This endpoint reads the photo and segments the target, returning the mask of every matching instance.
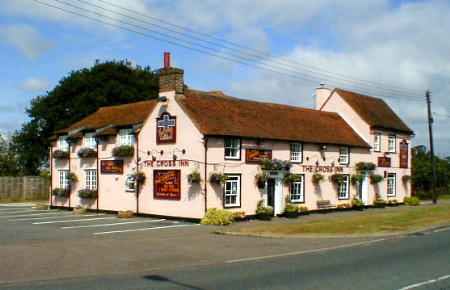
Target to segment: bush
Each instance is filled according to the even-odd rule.
[[[53,158],[58,159],[68,159],[69,157],[69,152],[57,149],[58,150],[54,150],[52,156],[53,154]]]
[[[364,204],[361,200],[357,198],[353,198],[351,204],[353,209],[362,210],[363,210],[364,206]]]
[[[122,146],[115,147],[113,150],[112,155],[115,157],[123,157],[121,158],[128,157],[133,157],[134,155],[134,147],[130,145],[120,145]]]
[[[322,181],[324,180],[324,176],[322,174],[318,173],[314,173],[312,176],[312,180],[313,184],[317,185]]]
[[[370,178],[370,183],[373,184],[377,184],[379,183],[384,179],[383,176],[374,174],[375,175],[371,175]]]
[[[255,182],[257,186],[259,189],[263,189],[268,178],[268,174],[266,173],[258,173],[260,174],[256,174],[255,178]]]
[[[373,206],[377,208],[384,208],[386,205],[386,201],[382,199],[378,199],[378,198],[374,200],[374,202]]]
[[[394,207],[399,205],[399,202],[395,199],[391,200],[388,200],[387,205],[388,206],[390,206]]]
[[[97,198],[98,194],[97,190],[83,189],[79,191],[78,194],[80,198],[90,199],[94,199]]]
[[[246,217],[246,215],[244,211],[239,211],[231,213],[233,214],[233,221],[241,221],[245,219]]]
[[[70,193],[71,192],[67,189],[61,188],[55,188],[54,190],[53,188],[52,195],[56,197],[61,197],[65,198],[69,197]]]
[[[309,213],[309,209],[305,206],[300,206],[298,209],[300,215],[308,215]]]
[[[223,174],[219,173],[212,173],[209,179],[210,183],[218,185],[224,184],[227,179],[227,176]]]
[[[404,203],[409,206],[416,206],[420,205],[420,199],[417,197],[405,197],[404,199]]]
[[[262,204],[264,204],[264,201],[262,200],[258,202],[258,203],[256,211],[256,218],[262,220],[271,220],[273,217],[274,212],[272,207],[266,207]]]
[[[234,217],[232,212],[226,210],[214,208],[210,208],[212,209],[208,209],[205,215],[201,220],[201,224],[208,225],[227,225],[231,224],[234,220]]]
[[[196,170],[192,172],[186,177],[188,178],[188,182],[191,184],[199,184],[201,181],[201,177],[200,173]]]
[[[91,148],[81,148],[78,152],[79,159],[80,158],[93,158],[97,157],[97,151]]]
[[[289,218],[293,218],[298,217],[299,209],[297,205],[290,203],[286,203],[286,205],[284,211],[284,216]]]

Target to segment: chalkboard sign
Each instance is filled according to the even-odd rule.
[[[101,160],[101,173],[104,174],[123,174],[123,167],[124,165],[123,160]]]
[[[180,170],[154,170],[154,199],[173,200],[181,200],[181,185]]]
[[[255,149],[250,148],[246,149],[246,162],[249,163],[261,163],[263,159],[272,159],[272,150],[262,149]]]

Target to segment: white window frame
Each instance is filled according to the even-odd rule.
[[[241,158],[241,139],[236,137],[228,137],[224,138],[224,159],[229,160],[240,160]],[[228,145],[227,142],[232,142]]]
[[[133,130],[129,128],[125,129],[120,129],[118,133],[118,145],[130,145],[130,146],[135,144],[135,137],[133,133]]]
[[[66,151],[66,153],[69,149],[69,144],[67,140],[69,138],[66,136],[59,136],[57,145],[58,149],[62,151]]]
[[[95,138],[95,133],[86,133],[84,134],[83,143],[84,147],[95,149],[97,145],[96,136]]]
[[[62,170],[58,170],[59,180],[59,188],[68,190],[70,186],[69,175],[69,170],[65,169],[60,169]]]
[[[338,199],[341,200],[348,200],[350,195],[350,176],[348,175],[344,175],[343,177],[343,181],[338,187]]]
[[[339,152],[338,163],[342,165],[348,165],[350,161],[350,147],[348,146],[340,146],[339,148]]]
[[[381,143],[382,135],[379,133],[375,133],[374,136],[374,152],[381,152]]]
[[[303,161],[303,144],[301,143],[291,143],[290,146],[290,161],[296,163],[302,163]]]
[[[241,175],[226,174],[227,178],[224,185],[223,204],[224,208],[232,208],[241,207]],[[233,197],[234,198],[234,202],[232,202]]]
[[[388,153],[396,153],[397,149],[397,138],[395,134],[390,134],[388,137]]]
[[[136,192],[137,187],[136,176],[131,174],[126,176],[125,187],[126,192]]]
[[[395,197],[396,195],[397,186],[396,173],[388,173],[387,178],[387,196],[390,197]]]
[[[298,181],[292,182],[290,186],[290,201],[293,203],[304,203],[305,201],[305,194],[304,185],[305,187],[304,180],[304,175],[299,175],[300,180]]]
[[[93,190],[97,190],[97,170],[95,169],[86,169],[85,172],[85,189]]]

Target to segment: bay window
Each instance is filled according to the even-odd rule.
[[[241,191],[241,176],[239,175],[227,175],[227,178],[224,185],[224,208],[236,207],[240,207]]]
[[[239,138],[233,138],[229,137],[224,139],[224,155],[225,159],[241,160],[241,139]]]

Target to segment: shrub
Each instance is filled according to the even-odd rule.
[[[234,217],[232,212],[226,210],[214,208],[210,208],[212,209],[208,209],[205,215],[201,220],[201,224],[208,225],[227,225],[231,224],[234,220]]]
[[[351,176],[351,184],[355,186],[356,185],[362,183],[363,179],[364,181],[364,176],[360,174],[355,174]]]
[[[227,176],[221,173],[212,173],[209,179],[210,183],[218,185],[223,184],[224,184],[227,179]]]
[[[357,198],[353,198],[351,204],[353,209],[363,210],[364,206],[364,204],[361,200]]]
[[[344,175],[342,174],[334,174],[330,176],[330,178],[331,182],[332,182],[337,185],[339,185],[343,183],[344,181]]]
[[[233,221],[240,221],[245,219],[246,215],[244,211],[237,211],[232,213],[233,217]]]
[[[420,205],[420,199],[416,197],[405,197],[404,199],[404,203],[409,206],[416,206]]]
[[[120,145],[122,146],[115,147],[112,152],[112,155],[115,157],[123,157],[121,158],[128,157],[133,157],[134,155],[134,147],[131,145]]]
[[[307,207],[305,206],[301,206],[298,208],[299,214],[304,215],[308,215],[309,213],[309,211]]]
[[[64,198],[69,197],[70,193],[71,192],[67,189],[61,188],[55,188],[54,190],[53,188],[52,194],[53,196],[58,197],[62,197]]]
[[[90,199],[94,199],[97,198],[98,194],[97,190],[85,189],[83,189],[79,191],[78,194],[80,198]]]
[[[388,206],[398,206],[399,204],[399,202],[395,199],[391,200],[388,200],[387,205]]]
[[[79,159],[80,158],[93,158],[97,157],[97,154],[96,150],[92,149],[93,148],[89,148],[85,147],[87,148],[81,148],[78,152]]]
[[[200,173],[196,170],[192,172],[186,177],[188,178],[188,182],[191,184],[199,184],[201,181],[201,177]]]
[[[271,220],[273,217],[274,212],[272,207],[265,207],[264,205],[264,201],[262,200],[258,202],[258,203],[256,211],[256,218],[262,220]]]
[[[371,175],[370,178],[370,183],[373,184],[377,184],[379,183],[384,179],[383,176],[374,174],[375,175]]]
[[[294,218],[298,216],[299,210],[298,206],[294,204],[290,203],[286,203],[286,205],[284,211],[284,216],[288,217],[289,218]]]
[[[289,185],[294,182],[299,181],[300,181],[301,178],[300,175],[296,174],[293,174],[290,173],[286,174],[283,178],[283,182],[285,185]]]
[[[52,156],[53,154],[53,158],[58,159],[68,159],[69,157],[69,152],[67,151],[65,151],[57,149],[58,150],[54,150]]]
[[[314,173],[312,176],[312,180],[313,184],[317,185],[322,181],[324,180],[324,176],[322,174],[318,173]]]
[[[291,162],[282,160],[274,159],[263,159],[261,164],[261,168],[264,170],[284,170],[289,171],[292,165]]]
[[[266,182],[268,178],[268,174],[266,173],[258,173],[260,174],[256,174],[255,178],[255,182],[257,186],[259,189],[263,189],[265,186],[265,182]]]
[[[377,208],[384,208],[386,205],[386,201],[380,198],[378,198],[374,200],[373,206]]]
[[[359,172],[369,172],[375,170],[376,166],[374,163],[368,162],[358,162],[356,165],[356,170]]]

